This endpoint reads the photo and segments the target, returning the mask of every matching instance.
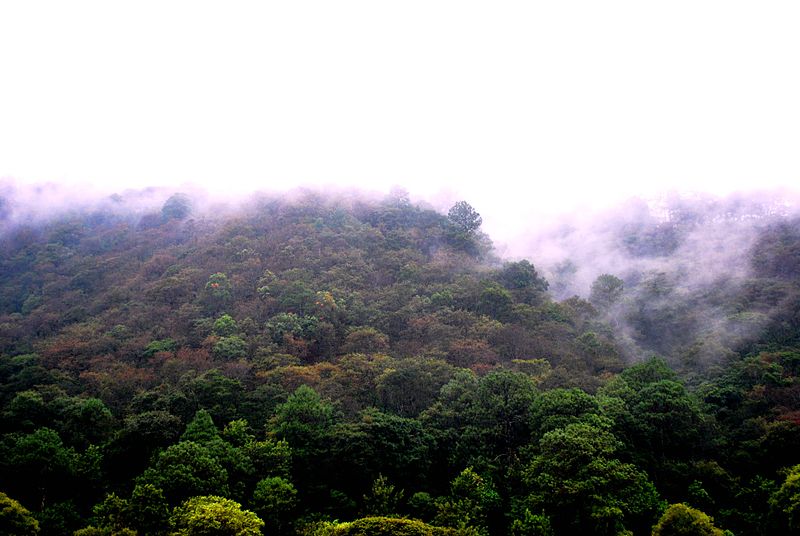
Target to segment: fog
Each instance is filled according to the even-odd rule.
[[[507,3],[501,6],[455,1],[388,4],[361,1],[269,3],[246,2],[224,9],[201,2],[140,2],[131,7],[88,0],[71,3],[3,3],[0,10],[0,179],[22,185],[59,184],[55,202],[156,187],[184,191],[195,187],[218,199],[264,190],[285,191],[297,188],[354,188],[386,194],[395,185],[439,207],[467,198],[484,216],[484,229],[513,256],[528,253],[517,241],[563,213],[605,210],[635,196],[654,198],[670,190],[725,195],[756,188],[773,189],[797,184],[800,172],[796,149],[800,144],[800,71],[791,68],[800,45],[800,8],[795,2],[775,2],[767,6],[725,2],[673,2],[663,5],[634,2]]]

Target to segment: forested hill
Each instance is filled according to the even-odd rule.
[[[383,199],[307,192],[291,196],[259,196],[240,208],[201,208],[189,197],[178,193],[148,209],[118,195],[92,207],[24,220],[9,200],[0,203],[0,503],[0,532],[12,534],[205,534],[200,528],[220,524],[220,534],[301,534],[311,536],[358,534],[624,534],[665,534],[687,520],[721,534],[713,525],[741,534],[799,533],[800,456],[800,222],[774,213],[749,226],[745,272],[704,285],[682,285],[678,272],[652,270],[598,275],[587,299],[563,296],[568,265],[550,285],[534,260],[499,260],[476,212],[466,201],[455,204],[446,215],[413,203],[401,193]],[[666,260],[680,251],[682,225],[620,226],[618,243],[645,258],[653,248]]]

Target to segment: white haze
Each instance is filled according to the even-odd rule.
[[[186,190],[188,183],[218,199],[257,190],[286,190],[302,185],[333,185],[385,192],[396,184],[442,208],[464,197],[484,215],[484,229],[512,256],[529,254],[528,237],[561,213],[597,210],[636,195],[650,197],[666,190],[717,193],[800,185],[800,70],[795,67],[800,43],[800,5],[796,2],[679,1],[664,3],[625,1],[510,2],[412,1],[393,3],[368,1],[302,2],[87,2],[5,2],[0,5],[0,179],[19,185],[54,183],[76,198],[155,186]]]

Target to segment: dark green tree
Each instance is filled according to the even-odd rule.
[[[149,468],[137,479],[136,483],[143,486],[149,484],[162,490],[169,504],[177,504],[189,497],[213,493],[228,493],[228,476],[227,472],[207,448],[190,441],[183,441],[169,447],[158,455],[153,465]]]
[[[460,232],[468,235],[474,233],[482,225],[482,217],[470,204],[465,201],[460,201],[452,206],[448,212],[448,219],[455,228]]]
[[[265,520],[265,530],[270,534],[286,534],[292,526],[292,516],[297,505],[297,490],[289,481],[281,477],[277,476],[263,479],[256,484],[251,503],[253,510],[261,519]]]
[[[649,528],[655,520],[660,506],[657,492],[644,473],[615,457],[620,443],[608,430],[585,423],[574,423],[546,433],[539,442],[538,452],[527,469],[525,476],[531,492],[528,500],[530,511],[542,511],[551,518],[556,533],[589,533],[603,535],[615,535],[626,529],[639,533]]]

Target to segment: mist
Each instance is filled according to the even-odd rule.
[[[468,199],[484,218],[483,230],[494,245],[488,264],[498,266],[513,260],[528,259],[549,282],[549,294],[558,302],[577,296],[593,303],[613,329],[627,359],[633,362],[654,353],[689,362],[695,370],[722,365],[730,354],[760,337],[793,296],[789,292],[770,299],[742,303],[759,281],[753,251],[773,226],[794,220],[800,213],[800,196],[788,189],[783,190],[738,192],[727,195],[665,193],[659,196],[635,197],[611,205],[567,210],[569,202],[562,202],[562,213],[539,214],[535,209],[521,210],[514,201],[503,207],[500,196]],[[338,187],[312,187],[244,193],[216,193],[197,186],[128,188],[109,194],[109,189],[81,190],[58,184],[21,185],[6,181],[0,185],[0,228],[4,233],[18,227],[44,225],[49,222],[73,218],[108,218],[140,228],[161,225],[168,212],[169,200],[185,199],[187,214],[199,226],[249,217],[268,199],[288,203],[318,203],[352,208],[360,202],[402,198],[445,215],[459,195],[453,190],[426,196],[396,186],[387,192]],[[593,293],[593,285],[605,273],[621,280],[622,294],[612,303],[605,303]]]

